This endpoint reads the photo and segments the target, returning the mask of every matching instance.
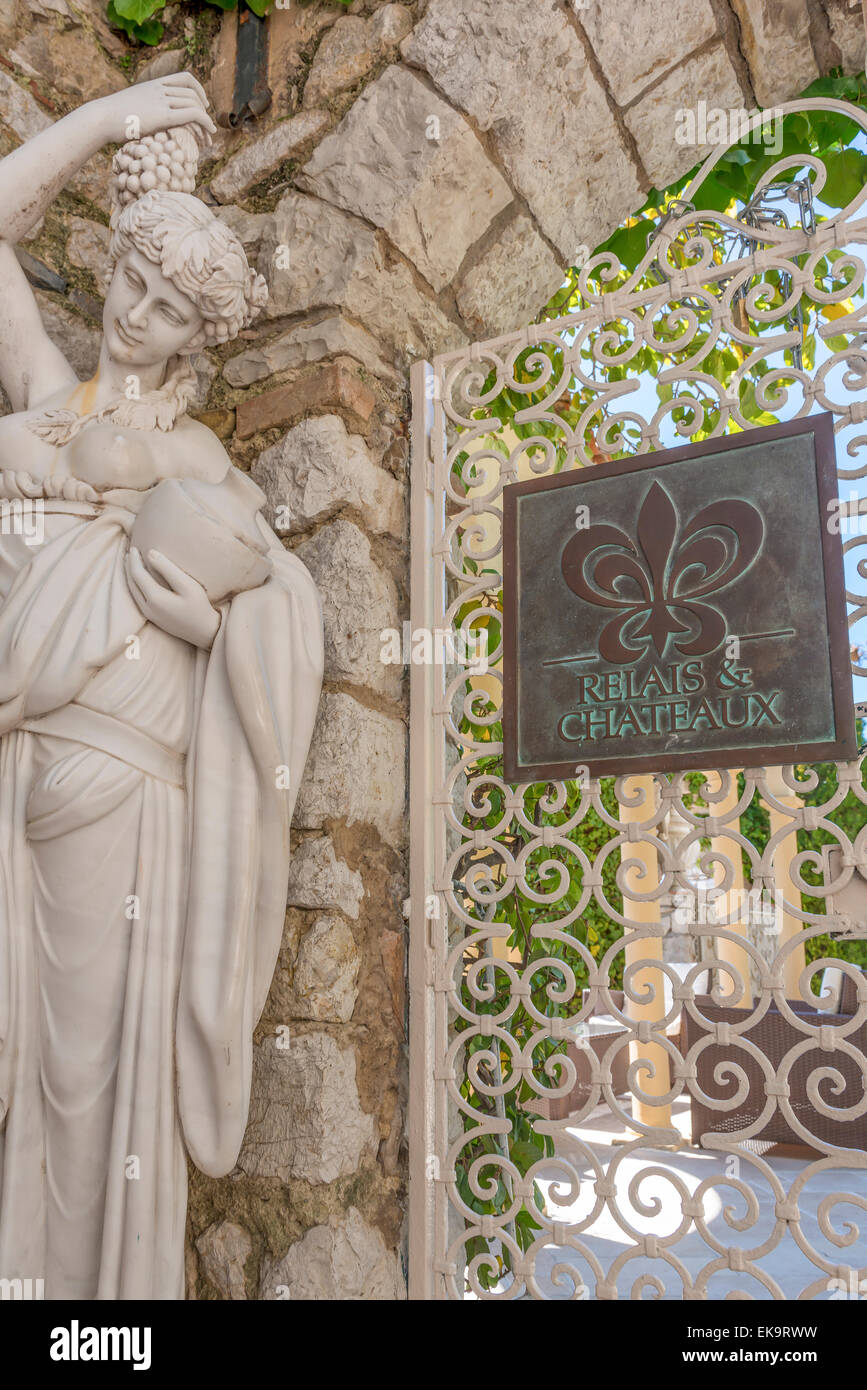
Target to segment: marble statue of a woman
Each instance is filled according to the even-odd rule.
[[[187,1156],[208,1175],[226,1175],[235,1165],[248,1113],[253,1032],[270,985],[284,922],[291,814],[309,747],[322,676],[321,608],[311,577],[264,524],[261,491],[231,463],[215,435],[185,413],[194,382],[189,354],[236,335],[263,304],[264,283],[250,270],[240,243],[192,192],[188,152],[213,129],[201,86],[186,74],[152,81],[83,106],[0,161],[0,378],[14,409],[0,421],[0,499],[39,511],[41,528],[4,525],[0,541],[0,1279],[43,1279],[46,1298],[182,1299]],[[13,247],[82,164],[107,142],[126,142],[115,158],[117,205],[112,221],[113,275],[106,299],[100,363],[93,379],[82,384],[47,335]]]

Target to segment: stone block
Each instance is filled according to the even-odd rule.
[[[422,355],[454,349],[466,342],[466,335],[446,317],[435,301],[420,290],[409,267],[401,261],[387,260],[373,230],[362,221],[321,200],[293,192],[286,195],[277,206],[270,229],[263,240],[258,267],[268,281],[270,293],[266,316],[280,317],[333,306],[364,324],[368,331],[401,354]],[[284,264],[277,252],[281,246],[289,249],[288,263]]]
[[[376,401],[374,394],[363,382],[354,364],[339,360],[295,381],[243,401],[237,407],[237,433],[242,439],[276,426],[288,424],[309,412],[327,407],[339,406],[352,413],[363,423],[369,419]]]
[[[637,172],[601,85],[589,66],[582,43],[563,8],[546,0],[528,6],[525,0],[477,0],[469,7],[461,0],[430,0],[423,18],[400,48],[408,62],[425,70],[454,105],[468,113],[483,131],[490,131],[495,150],[540,227],[568,263],[572,263],[579,245],[596,246],[621,222],[625,209],[637,207],[644,201]]]
[[[252,1251],[252,1243],[248,1233],[234,1223],[227,1220],[212,1224],[196,1241],[203,1271],[210,1282],[225,1300],[244,1301],[247,1297],[244,1273],[244,1266]]]
[[[713,96],[707,107],[724,111],[744,112],[745,102],[737,75],[725,47],[721,43],[676,69],[625,113],[625,119],[635,138],[638,151],[652,184],[657,188],[664,188],[686,172],[712,151],[690,143],[678,143],[678,131],[686,130],[686,123],[680,113],[696,109],[697,94],[711,92]]]
[[[68,280],[62,275],[38,258],[33,256],[20,246],[15,246],[15,252],[16,258],[24,271],[31,286],[61,295],[65,294],[68,288]]]
[[[496,239],[462,276],[456,288],[458,310],[474,338],[489,338],[520,328],[533,319],[563,282],[564,270],[530,219],[522,214],[507,225]]]
[[[357,822],[373,826],[387,844],[400,851],[406,841],[405,769],[406,755],[406,729],[403,721],[364,706],[345,692],[326,693],[321,700],[311,749],[295,810],[294,823],[301,828],[321,829],[328,820],[343,820],[348,826]]]
[[[177,48],[169,50],[162,51],[141,65],[136,74],[135,85],[182,72],[187,66],[187,56],[185,48]]]
[[[356,101],[335,132],[320,144],[305,167],[301,187],[381,228],[438,292],[450,282],[469,249],[512,198],[511,191],[467,122],[413,73],[399,65],[391,65]]]
[[[348,1022],[351,1018],[358,992],[356,984],[360,965],[360,954],[351,930],[341,917],[324,916],[316,919],[312,926],[301,938],[295,961],[290,1005],[293,1018],[323,1022]]]
[[[620,106],[628,104],[647,86],[684,60],[692,51],[711,38],[717,32],[718,24],[710,0],[643,0],[637,5],[634,0],[590,0],[576,8],[577,15],[603,72],[611,94]]]
[[[243,387],[280,371],[302,367],[328,357],[347,355],[359,362],[367,371],[395,385],[404,385],[404,377],[383,358],[376,340],[363,328],[349,322],[340,315],[332,315],[315,323],[301,323],[271,341],[250,348],[229,359],[222,373],[232,386]]]
[[[285,1182],[297,1177],[313,1184],[329,1183],[357,1171],[363,1160],[375,1153],[375,1118],[361,1110],[357,1089],[355,1052],[351,1046],[341,1050],[334,1038],[322,1030],[289,1036],[288,1044],[281,1046],[282,1038],[268,1037],[254,1050],[254,1076],[249,1123],[237,1165],[250,1177],[277,1177]]]
[[[14,40],[15,34],[21,19],[22,11],[20,0],[0,0],[0,41],[6,44]]]
[[[128,39],[109,24],[107,18],[107,6],[104,0],[71,0],[69,7],[76,21],[83,20],[99,40],[101,46],[111,56],[117,60],[129,52]]]
[[[328,835],[301,841],[290,858],[287,906],[308,909],[312,908],[337,909],[352,919],[357,919],[364,894],[362,874],[351,870],[345,862],[336,858],[332,840]]]
[[[194,355],[191,362],[196,375],[196,386],[195,393],[191,398],[188,409],[190,413],[204,411],[209,397],[212,385],[218,371],[216,363],[204,352],[199,352]]]
[[[111,186],[112,174],[110,158],[101,152],[96,152],[72,178],[68,187],[76,193],[87,199],[105,212],[111,212]]]
[[[320,105],[353,86],[369,73],[379,59],[409,33],[412,27],[412,14],[406,6],[398,4],[386,4],[369,19],[351,15],[341,16],[324,36],[317,50],[304,87],[303,105],[307,107]]]
[[[312,574],[322,601],[325,638],[325,680],[346,681],[371,689],[392,699],[399,699],[402,683],[402,666],[382,662],[380,633],[385,628],[400,629],[399,600],[396,586],[390,574],[379,567],[372,558],[370,544],[363,532],[349,520],[338,519],[323,527],[310,539],[298,546],[295,552]]]
[[[809,0],[732,0],[732,6],[740,22],[741,36],[740,45],[748,64],[757,102],[764,108],[793,99],[820,75],[809,39]]]
[[[288,431],[279,441],[262,452],[252,470],[252,476],[266,494],[269,504],[268,520],[280,532],[295,535],[349,507],[358,512],[365,527],[371,532],[402,538],[405,532],[405,495],[403,486],[374,462],[361,436],[348,433],[341,417],[324,414],[304,421]]]
[[[70,233],[67,242],[66,249],[69,260],[76,266],[89,270],[94,276],[100,295],[105,296],[112,276],[113,265],[109,255],[109,246],[110,236],[109,229],[102,224],[78,217],[69,217],[67,224]]]
[[[12,129],[21,141],[27,140],[52,124],[52,119],[29,92],[4,71],[0,68],[0,120]]]
[[[397,1253],[388,1250],[380,1232],[366,1222],[355,1207],[350,1207],[345,1215],[331,1217],[327,1223],[311,1228],[300,1242],[293,1245],[283,1259],[267,1262],[263,1265],[260,1296],[264,1302],[285,1298],[298,1301],[393,1301],[406,1299],[406,1286]]]
[[[328,115],[321,111],[305,111],[283,121],[264,133],[251,138],[234,153],[210,182],[211,193],[222,203],[229,203],[242,197],[252,188],[270,175],[284,162],[297,157],[328,125]]]
[[[858,0],[825,0],[823,7],[827,14],[832,39],[840,51],[841,63],[844,73],[852,74],[864,71],[867,54],[867,40],[863,12]]]
[[[240,240],[248,254],[257,252],[266,228],[271,220],[268,213],[250,213],[245,210],[232,204],[224,206],[215,206],[212,210],[217,218],[226,224]]]
[[[101,334],[99,330],[86,324],[84,320],[72,312],[55,298],[37,290],[35,294],[43,324],[50,338],[64,355],[81,380],[89,380],[95,373],[98,362],[101,343]]]
[[[108,60],[92,35],[83,29],[62,32],[46,24],[40,24],[19,40],[8,56],[16,67],[28,75],[39,79],[76,103],[83,103],[122,90],[128,86],[126,79]]]
[[[311,5],[300,0],[285,1],[280,7],[275,6],[268,12],[268,82],[272,92],[273,108],[279,115],[297,106],[298,91],[304,74],[310,67],[310,52],[315,49],[321,30],[330,28],[345,12],[342,6]]]
[[[52,124],[52,118],[27,90],[0,68],[0,120],[13,131],[21,142],[29,139]],[[110,160],[99,151],[89,159],[70,181],[68,187],[108,211],[111,170]]]
[[[76,19],[66,0],[24,0],[25,7],[29,13],[38,19],[60,21],[60,27],[64,30],[75,27]]]

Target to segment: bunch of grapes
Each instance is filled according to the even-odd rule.
[[[199,152],[196,140],[189,127],[179,127],[169,132],[160,131],[126,143],[118,149],[113,160],[114,192],[117,205],[122,208],[150,190],[157,189],[168,191],[191,193],[195,191]]]

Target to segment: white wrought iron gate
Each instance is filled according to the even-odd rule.
[[[867,796],[860,763],[766,769],[511,787],[502,778],[500,640],[501,492],[512,481],[618,456],[825,410],[834,414],[842,496],[867,473],[867,307],[864,262],[849,249],[867,243],[864,196],[822,220],[823,168],[814,157],[781,157],[739,219],[680,204],[659,228],[637,272],[606,294],[594,288],[597,260],[582,270],[583,310],[414,367],[411,626],[418,645],[411,668],[410,1159],[410,1293],[415,1298],[812,1298],[864,1296],[867,1257],[858,1218],[867,1208],[866,984],[854,962],[867,935]],[[811,983],[828,966],[845,998],[834,1016],[792,1006],[819,1003]],[[809,1151],[775,1153],[760,1136],[774,1116]],[[443,635],[486,630],[488,672],[479,671],[477,648],[451,650]],[[779,109],[845,111],[864,129],[861,113],[837,101],[816,101]],[[505,390],[527,402],[506,428],[496,412]],[[656,388],[639,365],[645,346],[665,357]],[[867,594],[849,582],[850,624],[867,616]],[[867,544],[857,529],[844,541],[847,554]],[[619,265],[607,264],[603,279],[615,284]],[[721,150],[693,182],[698,188]],[[867,579],[867,550],[856,574]]]

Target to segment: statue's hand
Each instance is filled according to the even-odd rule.
[[[184,125],[192,125],[195,134],[202,144],[208,143],[216,127],[208,112],[207,96],[202,86],[191,73],[182,72],[132,86],[100,99],[107,119],[108,139],[120,143]]]
[[[145,617],[165,631],[197,647],[210,649],[220,624],[220,615],[212,606],[205,590],[199,583],[158,551],[150,550],[147,556],[147,569],[137,548],[129,550],[126,563],[127,581],[135,602]]]

